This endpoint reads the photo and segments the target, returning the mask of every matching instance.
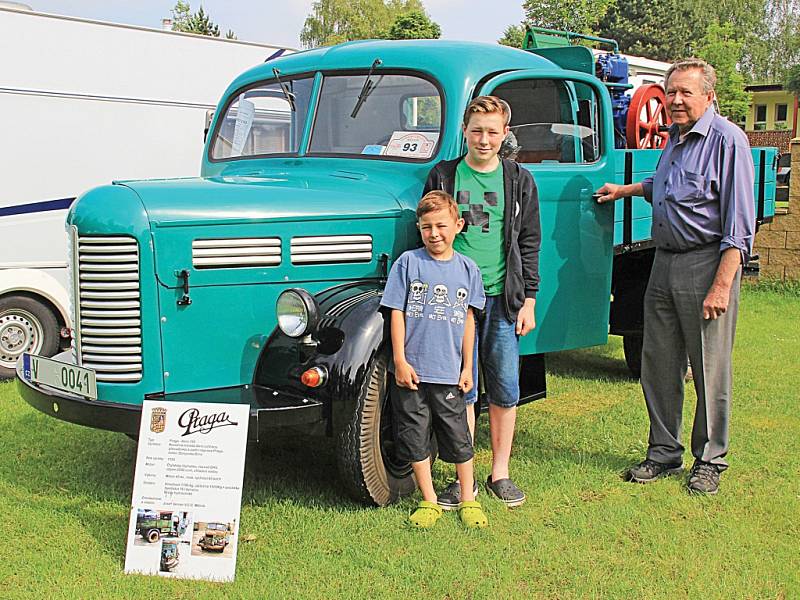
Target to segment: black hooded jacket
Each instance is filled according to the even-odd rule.
[[[504,290],[507,314],[511,320],[515,321],[526,298],[535,298],[539,287],[539,254],[541,239],[538,194],[532,175],[513,161],[501,159],[503,171],[504,191],[504,219],[503,237],[505,245],[506,267]],[[433,190],[442,190],[454,195],[456,168],[461,159],[440,162],[429,172],[423,193]]]

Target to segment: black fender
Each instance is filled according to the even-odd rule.
[[[320,323],[312,334],[310,342],[286,336],[278,328],[272,333],[259,358],[254,377],[254,384],[297,397],[309,398],[322,403],[327,435],[333,435],[351,418],[356,408],[359,396],[365,387],[372,363],[378,353],[384,351],[385,341],[389,340],[388,321],[380,307],[384,283],[380,281],[362,281],[330,288],[314,295],[320,307]],[[303,372],[314,366],[324,367],[328,374],[327,382],[319,388],[308,388],[299,381]]]

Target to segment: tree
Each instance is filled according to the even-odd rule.
[[[201,5],[196,13],[192,13],[190,3],[179,0],[172,10],[173,19],[172,30],[186,33],[190,33],[215,37],[220,37],[220,29],[218,25],[214,23],[206,13]],[[237,39],[233,31],[229,29],[225,36],[226,39]]]
[[[765,4],[763,26],[759,32],[757,43],[746,49],[747,66],[755,79],[761,81],[782,81],[785,77],[789,68],[793,65],[800,63],[800,0],[767,0]]]
[[[796,64],[786,70],[783,82],[784,89],[800,97],[800,64]]]
[[[523,46],[526,34],[526,26],[524,22],[518,25],[510,25],[504,30],[503,37],[498,40],[499,44],[517,48],[522,48]]]
[[[692,55],[692,41],[702,36],[702,32],[696,31],[697,22],[691,5],[675,0],[626,0],[618,3],[607,12],[598,24],[598,35],[616,40],[619,44],[621,52],[669,62]]]
[[[417,10],[411,11],[398,15],[388,31],[388,39],[437,39],[441,37],[441,29],[439,25],[431,20],[429,16],[423,11]]]
[[[744,41],[737,37],[733,25],[729,22],[723,25],[712,23],[708,25],[705,36],[698,42],[696,55],[714,66],[717,76],[716,94],[721,114],[736,122],[743,120],[748,112],[751,101],[751,95],[745,91],[745,77],[736,69],[742,54]]]
[[[581,33],[592,33],[600,20],[615,3],[615,0],[524,0],[523,5],[527,20],[531,25],[535,26]]]
[[[300,34],[300,41],[307,48],[334,44],[352,40],[376,38],[388,38],[389,29],[399,16],[415,11],[424,12],[421,0],[315,0],[312,6],[312,13],[307,16]]]

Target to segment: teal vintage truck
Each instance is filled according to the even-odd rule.
[[[420,245],[413,214],[427,173],[437,161],[462,155],[461,113],[471,98],[483,94],[499,95],[511,104],[516,160],[532,171],[539,188],[542,227],[541,280],[535,331],[521,340],[521,383],[525,401],[545,396],[544,356],[549,352],[605,344],[610,331],[634,340],[641,330],[641,295],[650,269],[649,206],[640,198],[598,206],[591,194],[605,182],[637,180],[653,171],[660,151],[617,149],[612,85],[598,77],[592,52],[583,47],[513,49],[497,45],[441,41],[362,41],[302,52],[268,61],[240,75],[223,95],[208,132],[200,178],[120,182],[87,191],[72,207],[66,220],[70,241],[74,324],[72,350],[50,359],[26,355],[18,362],[18,385],[24,399],[42,412],[69,422],[136,435],[143,400],[243,403],[250,406],[250,438],[267,439],[278,428],[335,437],[341,478],[350,495],[381,506],[414,489],[410,466],[395,459],[386,390],[388,335],[378,305],[387,271],[402,251]],[[759,219],[769,219],[774,209],[774,148],[755,150]]]

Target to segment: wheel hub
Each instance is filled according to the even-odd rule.
[[[40,338],[34,325],[24,314],[7,313],[0,316],[0,364],[10,367],[14,366],[18,357],[25,351],[34,351]]]

